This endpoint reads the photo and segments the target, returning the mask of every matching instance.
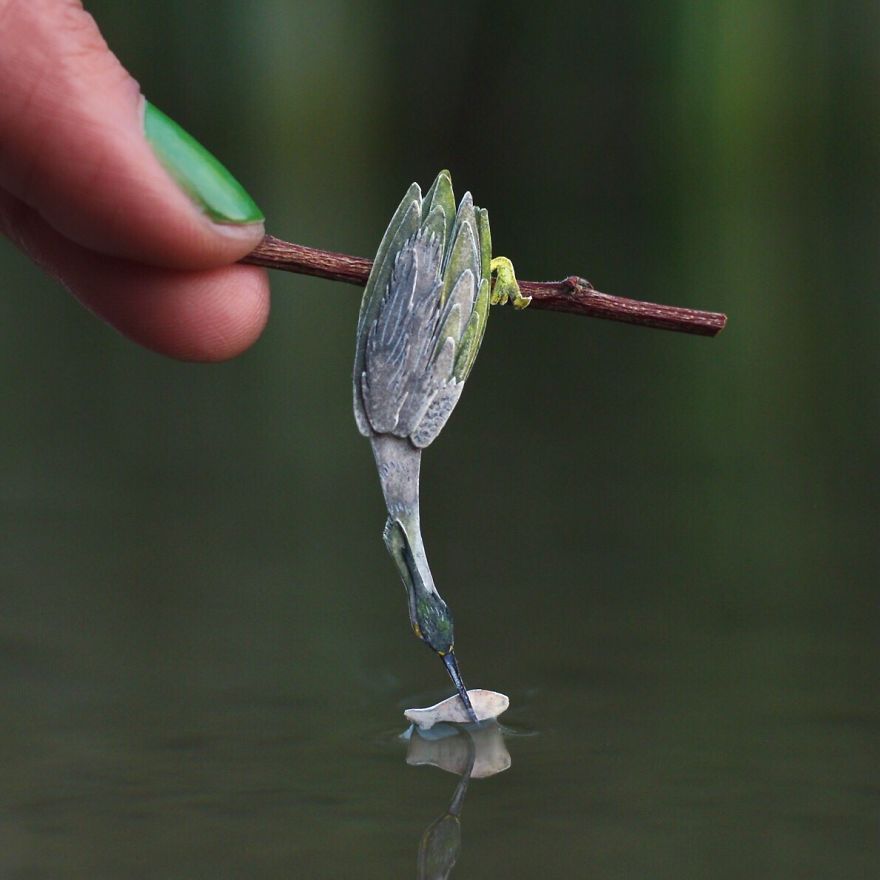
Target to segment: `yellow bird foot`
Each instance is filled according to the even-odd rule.
[[[511,302],[515,309],[523,309],[528,306],[532,298],[523,296],[515,276],[514,268],[511,261],[505,257],[496,257],[491,260],[490,268],[491,272],[491,297],[490,301],[492,305],[503,304]]]

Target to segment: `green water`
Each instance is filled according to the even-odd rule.
[[[566,4],[306,4],[216,5],[208,29],[196,4],[143,6],[89,4],[150,98],[206,142],[250,188],[276,234],[308,244],[370,255],[405,186],[444,167],[491,212],[495,244],[527,279],[582,273],[606,291],[726,311],[731,325],[713,341],[545,313],[497,311],[458,410],[423,462],[423,530],[436,582],[456,613],[457,651],[466,682],[510,694],[505,724],[509,769],[469,783],[456,824],[437,825],[456,793],[457,775],[408,763],[402,709],[449,695],[443,667],[409,632],[403,591],[380,539],[385,515],[369,448],[352,423],[350,380],[358,290],[324,281],[275,276],[272,321],[261,343],[236,363],[210,367],[169,363],[114,336],[4,243],[0,255],[0,875],[12,878],[414,878],[428,838],[456,861],[451,877],[863,878],[880,870],[880,708],[877,589],[880,282],[876,9],[820,3]],[[434,53],[455,69],[425,85],[414,74]],[[481,48],[503,36],[508,49],[486,64]]]
[[[380,539],[384,514],[368,448],[350,423],[346,353],[332,354],[334,394],[322,412],[344,454],[326,458],[310,421],[280,403],[255,404],[266,348],[227,368],[180,367],[137,352],[80,316],[56,294],[50,305],[97,345],[79,354],[68,371],[19,383],[30,391],[4,429],[11,453],[3,490],[0,621],[0,805],[3,873],[10,877],[415,877],[421,835],[447,809],[457,778],[436,768],[407,766],[402,708],[432,702],[450,693],[442,667],[408,631],[404,595]],[[510,693],[508,771],[471,782],[461,814],[461,847],[454,876],[830,877],[868,876],[876,866],[878,691],[872,530],[866,508],[798,501],[818,490],[750,460],[693,465],[694,444],[636,455],[638,444],[609,409],[604,430],[578,425],[569,403],[602,383],[595,376],[573,377],[544,410],[547,425],[569,425],[552,443],[557,459],[493,453],[490,435],[533,423],[534,402],[489,381],[506,368],[492,345],[526,321],[560,327],[567,318],[502,315],[468,398],[425,463],[425,533],[437,578],[458,616],[458,651],[467,682]],[[666,337],[656,344],[684,373],[690,356],[727,344]],[[480,395],[506,397],[495,426],[472,422]],[[461,485],[479,487],[456,529],[448,524]],[[641,478],[622,479],[621,454]],[[105,400],[107,385],[130,389]],[[356,304],[338,302],[353,320]],[[533,448],[526,430],[516,443]]]
[[[99,591],[48,571],[27,597],[4,598],[2,771],[3,871],[8,877],[413,877],[422,834],[447,809],[457,778],[434,767],[407,766],[401,708],[446,695],[440,669],[425,662],[418,644],[371,645],[330,671],[294,633],[319,627],[329,611],[306,611],[285,627],[283,593],[231,574],[226,591],[179,585],[178,599],[132,601],[136,577],[121,578]],[[472,780],[461,814],[461,845],[455,877],[606,876],[802,877],[869,876],[876,865],[876,742],[879,707],[864,660],[874,649],[869,626],[832,627],[824,619],[739,618],[709,600],[693,617],[660,599],[634,610],[598,600],[602,612],[579,624],[577,641],[553,650],[546,634],[526,633],[521,657],[508,638],[469,651],[471,679],[509,690],[514,704],[506,717],[511,768],[493,778]],[[143,593],[162,592],[161,584],[144,578]],[[506,628],[524,624],[514,611]],[[437,690],[415,690],[430,681]]]

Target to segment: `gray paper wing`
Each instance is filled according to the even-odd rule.
[[[372,432],[365,411],[360,389],[361,377],[363,373],[367,331],[375,320],[390,279],[395,258],[406,239],[418,229],[421,219],[422,199],[419,184],[413,183],[401,201],[380,243],[362,298],[358,322],[355,359],[353,376],[354,408],[355,419],[361,433],[368,437]]]
[[[453,375],[455,339],[450,336],[439,338],[447,311],[440,306],[442,242],[437,234],[423,227],[407,240],[397,255],[389,283],[374,320],[367,331],[364,366],[361,378],[361,395],[372,432],[410,438],[416,446],[424,446],[435,436],[460,394],[461,384]]]
[[[451,211],[454,204],[449,173],[441,172],[422,203],[410,189],[386,232],[362,301],[354,375],[355,416],[363,434],[388,434],[409,439],[418,448],[426,447],[437,436],[456,404],[482,338],[488,311],[489,292],[488,269],[488,222],[485,212],[475,208],[467,193],[453,218]]]

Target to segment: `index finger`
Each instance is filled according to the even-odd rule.
[[[8,0],[0,5],[4,44],[0,59],[0,186],[37,211],[52,226],[74,242],[100,253],[172,268],[201,269],[232,263],[249,252],[263,236],[263,216],[252,199],[218,161],[170,120],[145,102],[138,85],[108,48],[93,19],[76,0]]]

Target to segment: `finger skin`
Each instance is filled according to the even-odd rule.
[[[183,271],[145,265],[97,254],[64,238],[32,209],[0,191],[0,228],[32,259],[69,289],[86,307],[135,342],[164,355],[191,361],[222,361],[236,356],[253,344],[265,326],[269,312],[268,278],[264,269],[240,264],[210,269]]]
[[[156,158],[143,133],[143,99],[138,85],[109,50],[94,21],[77,0],[0,0],[0,33],[3,42],[0,69],[0,187],[36,210],[50,225],[72,241],[88,249],[149,265],[198,270],[232,263],[252,250],[264,234],[262,223],[240,225],[212,223],[180,189]]]

